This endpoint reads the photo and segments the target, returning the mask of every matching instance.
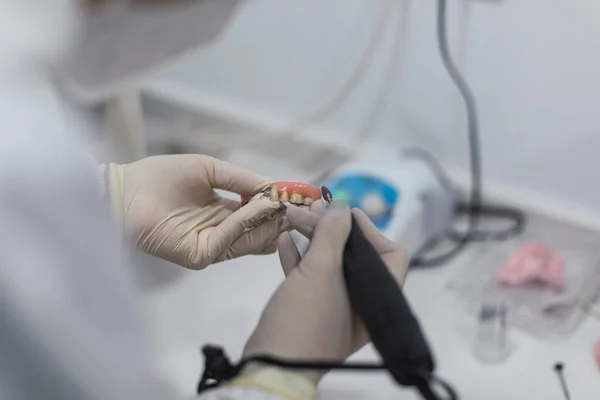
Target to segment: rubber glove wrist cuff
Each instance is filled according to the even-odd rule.
[[[258,363],[252,363],[247,366],[238,377],[226,384],[232,386],[255,388],[274,394],[286,400],[315,400],[317,397],[317,390],[315,382],[309,374],[292,370],[287,370]]]
[[[123,238],[124,231],[123,220],[124,215],[123,188],[123,166],[118,164],[114,164],[110,163],[108,167],[107,175],[108,187],[108,192],[110,200],[111,217],[116,228],[119,239]]]

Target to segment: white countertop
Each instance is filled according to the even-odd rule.
[[[589,318],[566,343],[556,344],[544,342],[514,329],[509,332],[516,347],[512,355],[502,364],[485,365],[471,355],[471,339],[474,322],[457,304],[452,293],[444,287],[447,281],[455,275],[466,257],[461,257],[451,264],[438,269],[410,272],[405,290],[432,346],[438,363],[438,374],[453,384],[463,399],[499,400],[533,398],[563,400],[563,395],[553,365],[558,361],[564,362],[566,377],[573,400],[588,400],[600,398],[600,375],[593,359],[593,344],[600,336],[600,321]],[[199,352],[201,345],[209,343],[223,345],[233,360],[238,357],[266,302],[283,277],[277,255],[260,257],[248,257],[213,266],[201,272],[173,270],[175,278],[169,285],[147,294],[151,320],[159,332],[160,347],[164,355],[163,370],[180,389],[184,397],[192,396],[203,367],[203,360]],[[384,373],[363,374],[340,372],[328,375],[322,384],[322,391],[326,398],[361,399],[418,399],[415,394],[395,386]],[[373,349],[369,346],[356,355],[356,359],[375,359]]]
[[[457,389],[461,400],[516,400],[529,399],[564,400],[558,378],[552,367],[557,362],[563,362],[572,400],[600,399],[600,373],[593,359],[593,345],[600,336],[600,321],[589,317],[568,341],[559,344],[549,343],[515,329],[508,331],[516,349],[505,362],[494,365],[484,364],[472,355],[472,336],[475,332],[475,319],[466,313],[446,286],[472,258],[472,247],[451,263],[439,268],[408,273],[405,293],[421,323],[437,361],[437,373]],[[283,278],[277,255],[265,256],[251,256],[211,266],[203,271],[188,271],[172,265],[153,265],[147,261],[139,269],[171,279],[169,283],[147,294],[150,318],[159,334],[159,345],[164,356],[163,372],[175,382],[185,399],[193,395],[203,367],[200,347],[209,343],[223,346],[233,361],[238,358],[267,301]],[[362,373],[336,372],[328,375],[322,382],[321,389],[325,399],[357,400],[362,399],[420,399],[412,391],[398,388],[385,373]],[[529,228],[541,233],[549,231],[556,235],[564,235],[577,242],[600,243],[600,234],[564,225],[546,218],[530,216]],[[292,176],[299,180],[308,179],[302,172],[281,167],[274,169],[271,161],[245,157],[241,154],[228,160],[261,173],[276,173],[275,179]],[[375,360],[377,355],[369,345],[353,358]]]

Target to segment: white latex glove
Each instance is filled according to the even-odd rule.
[[[270,186],[273,181],[226,162],[205,155],[166,155],[146,158],[130,164],[121,165],[113,164],[109,166],[109,184],[113,215],[122,232],[134,240],[138,248],[147,253],[192,269],[201,269],[211,264],[249,254],[268,254],[276,251],[276,239],[285,228],[285,220],[282,214],[271,219],[267,218],[279,208],[279,203],[266,200],[254,201],[239,209],[239,201],[223,198],[212,189],[221,189],[240,194],[254,194]]]
[[[308,210],[290,206],[286,214],[291,225],[305,235],[311,238],[310,246],[303,258],[299,253],[289,233],[283,233],[278,242],[282,266],[287,277],[268,303],[257,326],[245,348],[244,355],[265,354],[287,359],[327,360],[341,362],[368,342],[368,335],[362,323],[352,310],[347,296],[342,267],[342,253],[351,228],[351,214],[355,218],[369,240],[374,246],[400,285],[404,283],[408,259],[403,250],[383,236],[364,213],[357,209],[351,211],[344,202],[334,202],[325,212],[323,202],[317,202]],[[316,371],[311,373],[296,372],[316,384],[324,372]]]

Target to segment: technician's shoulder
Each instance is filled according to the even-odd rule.
[[[61,177],[70,181],[75,177],[93,176],[94,172],[92,165],[86,160],[81,141],[84,132],[75,132],[76,128],[71,121],[68,108],[57,92],[49,77],[44,76],[42,72],[15,76],[14,79],[8,79],[12,76],[2,76],[9,73],[3,70],[0,62],[0,90],[3,94],[0,98],[0,186],[15,185],[21,182],[57,179]]]

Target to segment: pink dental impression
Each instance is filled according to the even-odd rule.
[[[496,279],[502,284],[509,286],[518,286],[531,283],[539,283],[557,292],[561,292],[564,290],[565,278],[565,271],[564,262],[555,251],[539,243],[530,243],[522,246],[514,253],[503,267],[496,273]]]

